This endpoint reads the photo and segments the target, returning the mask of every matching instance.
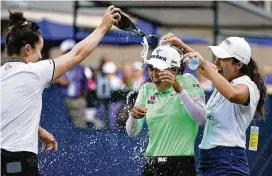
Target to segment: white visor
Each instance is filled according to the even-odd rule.
[[[163,70],[168,68],[172,66],[168,64],[164,61],[158,59],[152,58],[149,60],[148,59],[146,63],[149,64],[158,69]]]

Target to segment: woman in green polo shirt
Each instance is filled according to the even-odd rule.
[[[147,62],[149,70],[149,76],[152,82],[144,84],[140,90],[135,105],[132,110],[129,118],[126,124],[126,129],[129,136],[136,136],[142,129],[144,122],[147,122],[149,134],[149,143],[145,152],[146,164],[143,171],[143,175],[186,175],[190,176],[195,175],[194,154],[194,145],[198,130],[198,125],[203,125],[206,121],[206,114],[204,106],[205,98],[204,92],[198,81],[190,74],[183,74],[185,67],[182,58],[182,54],[177,48],[170,46],[158,46],[152,53],[150,58]]]

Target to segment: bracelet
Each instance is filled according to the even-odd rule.
[[[204,64],[208,61],[204,60],[200,66],[198,68],[202,69],[203,70],[204,70],[203,65],[204,67]]]

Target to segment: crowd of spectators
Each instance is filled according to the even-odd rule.
[[[101,57],[99,66],[96,68],[89,68],[80,64],[79,64],[73,68],[63,76],[57,80],[53,82],[53,85],[61,86],[61,91],[64,98],[64,104],[68,110],[69,116],[74,126],[79,128],[112,129],[116,129],[123,128],[126,120],[128,117],[128,106],[133,104],[137,94],[137,91],[146,80],[143,71],[143,63],[139,61],[135,62],[132,64],[124,64],[121,68],[117,68],[116,63],[111,62],[109,58]],[[72,40],[66,40],[61,43],[60,48],[62,54],[69,52],[76,43]],[[127,98],[135,97],[131,101],[127,102]],[[128,97],[129,94],[132,97]]]

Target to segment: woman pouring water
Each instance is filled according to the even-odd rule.
[[[204,105],[204,92],[199,83],[191,74],[184,74],[185,64],[183,63],[181,51],[177,48],[172,46],[159,46],[152,52],[151,56],[147,61],[149,76],[152,82],[144,84],[140,89],[135,105],[132,110],[129,118],[126,124],[126,129],[129,136],[137,136],[146,121],[149,133],[149,142],[145,152],[146,164],[142,175],[174,175],[191,176],[195,175],[194,150],[195,139],[198,131],[198,125],[203,125],[206,121],[206,115]]]
[[[170,43],[176,46],[184,48],[184,51],[189,58],[199,57],[199,67],[198,72],[213,82],[215,89],[208,102],[206,107],[207,109],[208,119],[206,123],[202,141],[199,146],[200,150],[198,175],[205,175],[209,176],[222,175],[249,175],[249,169],[246,154],[246,131],[257,111],[261,117],[264,117],[264,102],[266,95],[266,89],[258,67],[255,62],[251,57],[251,48],[244,38],[236,37],[230,37],[226,39],[218,46],[210,46],[208,47],[216,57],[214,65],[206,61],[201,55],[185,44],[173,34],[168,34],[164,39],[163,43]]]
[[[106,32],[111,28],[113,24],[117,24],[120,19],[120,9],[110,6],[105,13],[101,23],[90,35],[74,46],[72,50],[66,54],[53,60],[47,60],[39,61],[41,57],[41,53],[43,46],[43,40],[41,32],[38,25],[29,21],[24,17],[22,12],[10,12],[8,33],[6,39],[6,52],[9,59],[7,63],[1,66],[1,146],[1,175],[39,175],[38,162],[37,156],[38,150],[38,137],[48,146],[47,151],[53,147],[57,149],[56,141],[53,136],[39,126],[42,106],[42,93],[47,84],[63,75],[66,72],[77,64],[84,60],[87,56],[93,52]]]

